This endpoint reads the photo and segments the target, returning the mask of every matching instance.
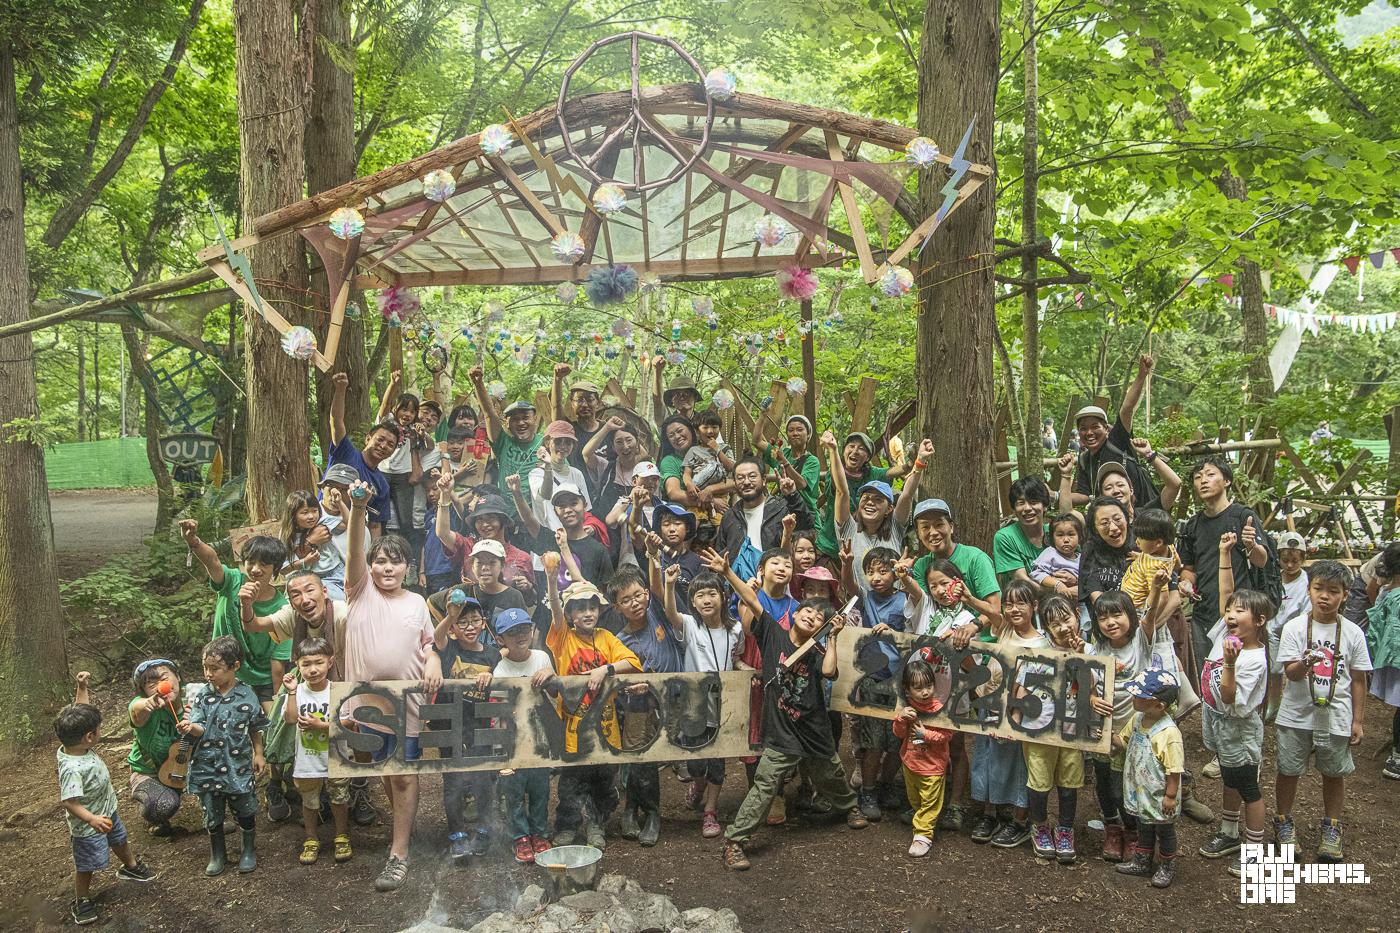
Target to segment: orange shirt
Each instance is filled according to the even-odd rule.
[[[953,730],[925,726],[917,722],[911,724],[897,719],[893,723],[894,734],[901,739],[900,755],[905,767],[912,773],[922,775],[945,775],[949,766],[950,742],[953,735]],[[921,736],[925,741],[918,744],[911,742],[911,733]]]
[[[581,639],[572,627],[566,623],[552,625],[547,635],[546,644],[554,658],[556,673],[561,676],[583,675],[610,663],[629,661],[640,671],[641,665],[635,654],[611,633],[602,629],[595,629],[591,639]],[[563,698],[556,701],[559,713],[565,722],[565,750],[571,753],[578,751],[578,729],[583,713],[591,703],[592,697],[585,697],[574,714],[565,714]],[[605,738],[616,747],[621,747],[621,737],[614,704],[610,698],[602,714],[602,726]]]

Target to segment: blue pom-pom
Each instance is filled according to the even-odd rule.
[[[632,267],[623,264],[592,269],[585,283],[585,291],[590,301],[596,306],[600,306],[622,303],[638,288],[638,274]]]

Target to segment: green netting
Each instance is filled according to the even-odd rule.
[[[152,486],[155,482],[146,457],[144,437],[128,437],[93,442],[61,444],[46,452],[45,464],[49,489],[78,489]]]

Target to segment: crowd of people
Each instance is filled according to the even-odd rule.
[[[1054,489],[1039,475],[1010,484],[1010,516],[985,550],[959,539],[957,517],[927,472],[934,446],[923,439],[912,457],[883,462],[888,449],[860,430],[838,435],[794,414],[742,451],[725,442],[722,420],[688,378],[666,384],[663,358],[650,374],[646,417],[604,416],[601,389],[556,366],[550,413],[523,399],[501,405],[489,395],[479,366],[469,373],[476,403],[451,407],[404,392],[397,372],[360,446],[345,431],[345,375],[334,376],[329,457],[318,488],[289,495],[279,536],[253,536],[228,566],[188,520],[179,527],[217,600],[197,686],[168,658],[145,659],[132,673],[130,790],[143,822],[158,836],[192,797],[209,836],[209,876],[227,870],[227,810],[240,832],[239,872],[256,870],[256,814],[278,822],[300,812],[304,866],[321,857],[320,824],[333,823],[333,860],[352,859],[354,829],[378,818],[368,781],[329,777],[330,681],[417,680],[428,697],[452,679],[486,699],[496,678],[528,678],[531,689],[556,694],[559,676],[585,675],[596,698],[615,674],[754,670],[746,795],[723,827],[718,794],[729,772],[723,759],[688,761],[673,770],[727,869],[745,870],[754,833],[788,821],[788,806],[860,829],[886,817],[910,823],[909,857],[928,857],[938,831],[1067,863],[1086,853],[1074,836],[1079,790],[1092,780],[1105,832],[1099,853],[1122,873],[1170,886],[1178,857],[1177,818],[1217,819],[1192,793],[1202,776],[1225,785],[1217,834],[1198,852],[1239,872],[1240,843],[1262,841],[1270,825],[1259,780],[1265,730],[1271,723],[1276,744],[1272,831],[1277,843],[1315,843],[1320,861],[1342,860],[1345,790],[1369,695],[1400,707],[1400,571],[1400,545],[1392,544],[1357,575],[1331,559],[1304,566],[1306,544],[1298,534],[1269,535],[1260,516],[1234,499],[1231,461],[1210,455],[1190,467],[1191,517],[1172,520],[1183,479],[1132,427],[1154,361],[1144,356],[1115,416],[1090,405],[1074,418],[1078,449],[1060,458]],[[829,708],[841,634],[848,626],[939,637],[958,650],[976,641],[1104,655],[1115,663],[1114,690],[1091,703],[1113,726],[1111,755],[938,728],[948,661],[924,648],[900,665],[897,718],[844,717]],[[445,773],[443,849],[457,861],[485,855],[502,839],[522,864],[560,844],[606,845],[611,831],[647,847],[659,842],[661,789],[673,768],[635,764]],[[147,882],[153,873],[133,854],[97,744],[101,719],[80,676],[77,699],[57,717],[58,769],[77,871],[74,921],[95,921],[90,878],[117,852],[121,878]],[[417,775],[382,778],[393,820],[388,858],[374,886],[388,892],[404,884],[420,793]],[[605,736],[625,749],[651,721],[645,698],[622,691],[601,713]],[[1322,778],[1323,808],[1309,830],[1292,805],[1310,756]],[[410,694],[407,735],[387,735],[376,757],[420,757],[416,694]],[[1199,709],[1209,759],[1192,772],[1177,722]],[[174,748],[189,754],[185,793],[165,773]],[[566,748],[577,749],[580,712],[563,708]],[[1023,693],[1028,670],[1002,672]],[[1400,779],[1400,759],[1393,753],[1383,773]]]

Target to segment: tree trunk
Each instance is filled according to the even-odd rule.
[[[86,414],[87,410],[86,387],[86,349],[84,337],[84,327],[80,324],[76,329],[76,354],[77,358],[76,369],[77,395],[77,423],[76,427],[77,441],[81,443],[87,440]]]
[[[133,326],[123,324],[120,328],[122,337],[131,365],[133,380],[147,396],[143,411],[143,429],[147,459],[157,487],[157,513],[152,534],[158,535],[167,530],[176,511],[176,499],[171,473],[160,452],[159,440],[162,428],[159,407],[154,400],[156,386],[145,356],[149,337],[142,339]]]
[[[0,442],[0,608],[0,748],[0,759],[9,759],[28,741],[47,734],[48,715],[64,700],[70,687],[43,448],[24,432],[25,423],[39,418],[32,339],[28,333],[0,341]],[[9,37],[0,35],[0,326],[27,318],[31,287],[26,249],[15,65]]]
[[[311,102],[306,131],[306,174],[308,194],[315,194],[352,180],[357,169],[354,124],[353,71],[342,68],[336,60],[353,63],[354,58],[346,0],[318,0],[313,64]],[[363,319],[345,318],[339,348],[332,372],[346,372],[349,376],[345,415],[347,432],[357,434],[369,415],[370,402]],[[333,394],[329,374],[317,372],[317,419],[314,427],[324,453],[329,451],[329,406]],[[313,288],[320,297],[316,304],[328,312],[333,296],[329,294],[325,270],[317,269],[313,275]],[[318,328],[318,340],[324,348],[329,317],[318,315],[326,326]],[[364,296],[356,290],[350,298],[364,308]]]
[[[303,199],[305,98],[294,4],[281,0],[237,0],[234,4],[240,146],[241,205],[244,229],[252,229],[252,219]],[[247,395],[247,486],[245,496],[251,522],[279,516],[289,490],[313,488],[306,450],[310,437],[307,413],[308,364],[293,359],[281,350],[281,336],[250,306],[244,306],[245,388]],[[296,236],[285,236],[252,246],[247,252],[260,294],[293,325],[306,323],[304,307],[309,280],[302,240]]]
[[[1039,356],[1040,350],[1038,288],[1027,284],[1022,297],[1023,355],[1021,389],[1024,400],[1024,414],[1021,419],[1022,439],[1018,447],[1017,461],[1019,476],[1042,476],[1041,413],[1039,386]],[[1022,243],[1028,246],[1037,241],[1038,160],[1038,72],[1035,24],[1035,0],[1022,0],[1024,39],[1023,57],[1024,75]],[[1038,275],[1038,252],[1030,249],[1021,256],[1021,279],[1033,283]]]
[[[995,419],[993,366],[995,317],[993,268],[988,260],[967,261],[966,256],[989,257],[994,249],[994,177],[936,233],[918,264],[919,305],[917,327],[916,372],[919,389],[917,422],[935,446],[929,489],[948,501],[958,522],[957,537],[964,542],[989,549],[999,513],[990,456]],[[919,61],[918,131],[947,147],[960,138],[970,120],[977,119],[967,157],[976,162],[994,165],[993,137],[1000,40],[997,4],[964,0],[926,0]],[[921,214],[932,214],[943,200],[939,192],[947,177],[944,171],[921,173],[918,192]]]

